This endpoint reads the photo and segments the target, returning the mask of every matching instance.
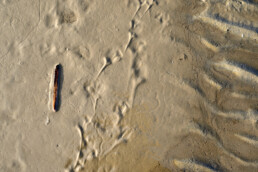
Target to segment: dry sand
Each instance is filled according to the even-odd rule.
[[[250,172],[258,171],[258,1],[254,0],[73,0],[0,0],[0,7],[0,162],[0,172],[58,172],[64,171],[75,172],[80,171],[91,172],[153,172],[186,171],[202,172],[219,171]],[[57,64],[62,64],[59,92],[59,109],[56,113],[53,108],[54,86],[54,71]]]

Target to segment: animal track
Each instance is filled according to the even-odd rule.
[[[111,50],[109,50],[106,54],[106,55],[103,59],[103,64],[100,70],[97,75],[97,79],[101,74],[108,66],[121,60],[123,56],[123,52],[122,54],[121,50],[115,50],[117,51]]]
[[[111,114],[97,114],[90,119],[85,118],[82,124],[78,124],[77,128],[80,134],[81,139],[80,144],[79,152],[78,152],[76,160],[74,164],[68,168],[71,171],[78,171],[84,168],[85,162],[94,158],[102,158],[107,154],[115,147],[119,144],[127,140],[130,136],[130,129],[121,125],[120,120],[121,113],[125,113],[125,111],[121,111],[120,112],[121,108],[117,108],[120,110]]]
[[[84,88],[86,93],[86,97],[90,99],[93,103],[94,114],[88,115],[82,123],[83,124],[78,124],[77,128],[80,134],[81,139],[80,142],[80,147],[74,164],[70,165],[67,169],[71,171],[78,171],[82,169],[85,165],[86,161],[90,160],[94,158],[102,158],[106,155],[115,147],[121,143],[126,142],[130,138],[131,130],[130,128],[121,124],[121,121],[133,105],[133,101],[135,96],[137,87],[146,80],[146,67],[142,64],[147,56],[144,51],[144,47],[146,46],[145,42],[139,40],[133,36],[130,40],[124,51],[130,49],[133,53],[133,58],[131,62],[130,75],[128,89],[130,93],[129,97],[115,104],[113,108],[113,112],[108,114],[104,113],[101,114],[97,112],[98,104],[99,101],[102,102],[101,93],[101,87],[99,87],[98,82],[101,75],[107,67],[122,60],[124,52],[119,49],[110,49],[105,55],[102,66],[97,74],[95,78],[92,82],[85,83]],[[141,4],[145,6],[140,6],[134,18],[141,16],[149,9],[150,4],[146,6],[145,2]],[[129,32],[133,35],[135,35],[134,31],[134,27],[133,25]]]

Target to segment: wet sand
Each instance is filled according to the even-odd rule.
[[[5,0],[0,2],[0,46],[0,147],[0,171],[44,171],[95,172],[114,171],[157,172],[180,171],[258,171],[258,26],[258,2],[254,0],[184,0],[96,0],[14,1]],[[61,64],[58,96],[54,96],[55,66]],[[58,102],[58,110],[55,110],[54,102]]]

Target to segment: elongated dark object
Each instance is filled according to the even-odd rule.
[[[59,102],[60,96],[60,83],[61,69],[61,65],[59,64],[57,65],[56,66],[54,76],[54,85],[53,89],[54,87],[53,96],[53,108],[55,112],[59,110],[59,108],[60,104],[59,106],[60,100]]]

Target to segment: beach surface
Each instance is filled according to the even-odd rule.
[[[0,172],[154,172],[175,172],[179,171],[208,172],[218,171],[251,172],[258,171],[258,17],[258,0],[79,0],[1,0],[0,5],[0,158]]]

